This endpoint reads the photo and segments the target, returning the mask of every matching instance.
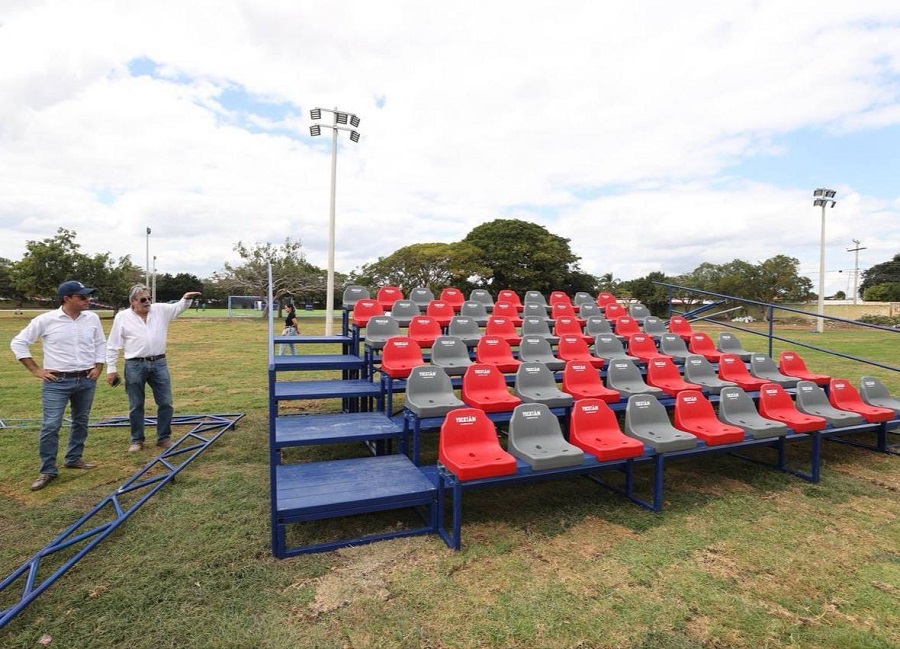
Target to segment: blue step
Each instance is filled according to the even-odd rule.
[[[274,367],[275,371],[298,370],[358,370],[363,368],[365,364],[364,359],[356,355],[348,354],[322,354],[318,355],[283,355],[274,357]]]
[[[387,417],[383,412],[363,412],[361,413],[346,413],[282,416],[275,419],[275,448],[320,444],[400,438],[403,434],[403,425]]]
[[[381,394],[381,386],[368,380],[336,380],[300,381],[276,381],[274,385],[274,399],[279,400],[368,397],[379,398]]]

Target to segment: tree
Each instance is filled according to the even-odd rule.
[[[398,286],[406,295],[412,289],[420,286],[427,287],[437,294],[442,288],[467,282],[469,277],[489,273],[490,269],[479,266],[477,259],[479,252],[474,246],[464,243],[423,243],[406,246],[385,257],[380,257],[376,262],[362,266],[359,272],[351,274],[350,281],[373,288],[386,285]]]
[[[167,274],[160,274],[156,276],[156,297],[157,301],[163,302],[180,299],[186,292],[197,291],[203,292],[204,286],[202,280],[192,274],[186,273],[180,273],[174,276]]]
[[[626,290],[633,299],[637,300],[646,306],[655,316],[666,317],[668,308],[668,291],[666,287],[658,286],[654,282],[673,283],[663,272],[655,271],[642,278],[622,282],[620,285],[623,295]]]
[[[862,272],[862,280],[859,285],[859,294],[864,300],[879,301],[897,301],[896,297],[892,299],[883,296],[895,296],[900,294],[900,253],[896,253],[891,260],[873,266]],[[895,285],[884,287],[880,285]]]
[[[257,243],[251,247],[239,242],[233,247],[244,262],[239,265],[225,264],[223,270],[213,274],[213,279],[221,287],[236,295],[266,296],[268,289],[268,264],[272,265],[272,290],[274,298],[280,303],[285,296],[310,299],[317,295],[323,295],[326,289],[326,271],[315,266],[306,261],[301,242],[288,237],[280,247],[269,243]]]
[[[758,264],[755,281],[757,300],[768,303],[785,302],[801,302],[809,300],[812,292],[812,283],[810,279],[799,274],[798,270],[800,263],[798,259],[784,255],[777,255]]]
[[[583,274],[578,266],[579,258],[571,251],[568,239],[552,234],[545,228],[536,224],[514,219],[498,219],[475,227],[462,241],[479,249],[476,258],[479,266],[486,270],[472,278],[474,284],[484,286],[491,285],[497,289],[508,288],[521,292],[534,289],[548,294],[552,290],[568,290],[575,279],[583,280]]]

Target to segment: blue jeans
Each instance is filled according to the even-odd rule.
[[[283,355],[285,346],[289,347],[292,355],[296,355],[295,346],[293,343],[283,343],[279,344],[278,355]],[[293,336],[297,335],[297,329],[292,326],[291,327],[287,327],[282,331],[282,335],[286,335]]]
[[[171,437],[171,422],[174,411],[170,376],[165,358],[152,361],[125,360],[125,388],[129,401],[129,417],[132,443],[143,443],[145,438],[144,433],[145,411],[145,385],[150,385],[157,408],[157,444]]]
[[[67,404],[71,404],[71,425],[65,459],[65,464],[72,464],[81,459],[88,434],[89,418],[97,381],[85,378],[73,378],[56,381],[43,381],[42,386],[42,403],[43,417],[39,441],[39,453],[41,462],[40,473],[45,474],[57,475],[58,471],[56,463],[59,443],[59,434]]]

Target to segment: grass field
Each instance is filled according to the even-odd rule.
[[[838,444],[825,444],[820,485],[726,456],[668,464],[664,513],[650,514],[580,478],[467,494],[462,552],[452,552],[435,536],[409,538],[280,561],[270,555],[267,447],[265,321],[260,318],[216,319],[195,314],[172,323],[168,349],[178,413],[246,412],[246,417],[118,530],[0,632],[0,647],[33,647],[47,634],[53,647],[593,647],[664,648],[723,647],[900,647],[900,459]],[[0,419],[15,426],[0,430],[0,577],[5,576],[146,463],[154,451],[129,456],[127,429],[92,429],[85,457],[101,466],[92,472],[67,472],[40,493],[27,490],[37,473],[37,420],[40,416],[40,385],[8,352],[0,367]],[[798,329],[789,334],[812,344],[897,364],[900,359],[900,337],[841,329],[817,335]],[[900,395],[900,376],[803,350],[810,368],[857,381],[862,374],[876,374]],[[398,525],[408,521],[388,515],[379,520],[328,522],[298,528],[297,535],[329,536],[345,526]],[[98,385],[93,417],[127,414],[125,393]],[[363,447],[292,449],[290,462],[363,455]],[[27,321],[27,316],[0,313],[0,337],[7,342]],[[322,320],[303,318],[303,333],[321,332]],[[741,335],[744,346],[765,352],[765,341]],[[314,410],[332,405],[292,403],[293,411]],[[800,463],[803,449],[794,448],[790,458]],[[0,610],[13,603],[0,595]]]

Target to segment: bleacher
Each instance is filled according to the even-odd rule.
[[[888,436],[900,421],[900,403],[875,378],[864,376],[858,391],[849,381],[812,372],[795,351],[782,353],[778,363],[764,354],[746,352],[734,334],[721,332],[716,346],[711,335],[693,330],[689,319],[677,315],[666,322],[631,304],[631,309],[610,294],[570,296],[555,290],[548,299],[539,292],[473,291],[468,300],[455,287],[444,288],[437,299],[429,288],[416,288],[406,298],[398,287],[381,287],[373,298],[363,286],[348,286],[344,293],[340,336],[277,336],[269,319],[269,410],[272,552],[278,558],[411,535],[437,534],[453,549],[461,546],[463,493],[471,490],[585,474],[592,489],[600,485],[653,512],[662,510],[665,463],[717,452],[743,457],[750,448],[768,449],[769,466],[814,482],[820,479],[822,441],[868,432],[876,435],[875,450],[889,451]],[[289,543],[290,527],[393,510],[414,511],[413,524],[370,533],[348,532],[326,540]],[[293,463],[285,460],[291,447],[355,444],[357,457]],[[289,342],[312,353],[276,357],[277,344]],[[296,400],[320,404],[324,411],[293,415]],[[802,448],[803,467],[789,466],[787,444]],[[639,495],[635,470],[649,473],[649,495]],[[449,529],[445,523],[446,508],[451,510]]]

